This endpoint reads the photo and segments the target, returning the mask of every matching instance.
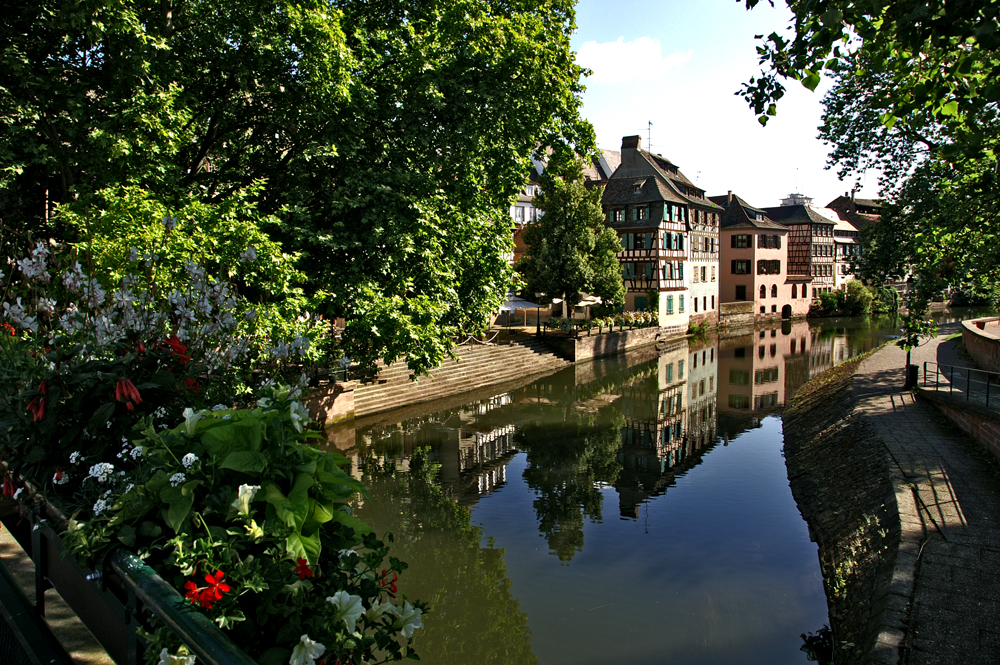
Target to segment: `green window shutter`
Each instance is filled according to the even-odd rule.
[[[623,234],[621,235],[620,236],[620,240],[621,246],[623,250],[627,249],[627,234]]]
[[[684,295],[680,295],[679,298],[679,312],[682,313],[685,311],[684,306]]]
[[[684,277],[684,264],[679,262],[678,267],[678,279],[683,281]]]
[[[668,296],[667,299],[667,313],[669,314],[673,314],[673,296]]]
[[[633,208],[632,211],[632,221],[636,221],[638,217],[638,212],[637,208]]]
[[[680,250],[684,250],[684,236],[680,234],[678,234],[678,249]]]

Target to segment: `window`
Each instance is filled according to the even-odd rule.
[[[684,279],[684,263],[677,263],[677,279],[682,280]],[[683,311],[683,305],[680,310]]]
[[[714,310],[716,306],[715,301],[715,297],[713,294],[711,297],[711,305],[713,310]],[[714,351],[713,349],[713,353],[714,355]]]
[[[797,285],[793,283],[791,294],[791,298],[795,299],[796,297],[797,299]]]
[[[679,295],[679,313],[684,313],[685,311],[685,296],[683,295]]]
[[[673,373],[674,367],[673,362],[667,366],[666,371],[666,382],[673,382]]]
[[[741,395],[731,394],[728,399],[729,407],[735,409],[750,410],[750,397],[746,395]]]
[[[697,298],[694,298],[693,302],[694,304],[694,312],[697,313],[698,311],[698,302]]]
[[[716,280],[716,267],[712,265],[711,270],[711,282],[715,282]]]
[[[648,208],[644,207],[633,208],[633,221],[639,221],[646,220],[648,217]]]
[[[760,306],[760,313],[762,314],[766,313],[766,306],[762,306],[764,305]]]
[[[734,234],[731,238],[731,246],[734,248],[748,248],[750,245],[750,236],[743,234]]]
[[[735,299],[738,301],[747,301],[746,285],[736,285],[735,294]]]
[[[520,222],[525,222],[525,208],[521,206],[514,207],[514,217],[515,221]]]
[[[704,283],[706,280],[706,276],[707,268],[703,266],[703,267],[700,268],[700,281]]]
[[[735,259],[731,261],[731,266],[732,274],[750,274],[750,260],[735,260]]]
[[[677,249],[680,250],[684,250],[684,236],[678,233],[677,238],[677,245],[678,243]]]
[[[772,304],[771,308],[771,312],[775,314],[777,310],[776,309],[777,305],[776,304]]]
[[[774,234],[760,234],[758,237],[758,248],[766,248],[781,249],[781,236]]]
[[[756,385],[777,382],[779,378],[779,367],[774,367],[755,371],[754,382]]]
[[[703,311],[707,309],[706,304],[707,306],[707,296],[703,296],[702,307]]]
[[[611,214],[613,222],[624,222],[624,209],[619,209],[617,210],[613,210]]]
[[[775,299],[778,295],[777,286],[772,284],[771,289],[771,297]]]
[[[770,408],[778,405],[778,396],[777,392],[753,397],[755,409]]]
[[[642,183],[636,183],[634,184],[633,185],[633,192],[636,193],[640,192],[642,187]]]
[[[692,274],[692,283],[698,283],[698,277],[699,273],[697,269],[695,269]]]
[[[757,275],[769,275],[780,274],[781,270],[780,265],[780,260],[757,260]]]
[[[678,363],[678,379],[683,379],[684,377],[684,360],[680,360]]]
[[[667,295],[667,314],[674,314],[674,299],[672,295]]]
[[[539,210],[535,208],[531,208],[531,221],[534,221],[533,222],[538,220],[538,216]]]
[[[762,284],[759,288],[759,297],[760,299],[764,299],[767,297],[767,293],[766,286]],[[763,308],[762,311],[763,313]]]
[[[758,358],[762,360],[764,359],[766,354],[765,347],[764,345],[760,345],[758,348]]]

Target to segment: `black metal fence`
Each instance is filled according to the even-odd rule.
[[[122,548],[109,550],[99,570],[84,569],[64,550],[60,538],[40,509],[6,515],[2,522],[32,560],[35,568],[35,602],[32,611],[39,620],[45,613],[45,589],[54,587],[118,665],[138,665],[146,662],[142,632],[146,613],[153,615],[170,628],[184,642],[199,664],[216,665],[255,665],[254,661],[242,651],[212,622],[138,557]]]
[[[994,406],[1000,405],[1000,373],[974,368],[928,362],[924,362],[923,382],[922,387],[959,396],[964,396],[965,400],[981,403],[987,406],[991,406],[991,399]]]

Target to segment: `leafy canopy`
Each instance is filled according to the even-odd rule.
[[[982,145],[990,135],[980,124],[980,116],[1000,102],[1000,2],[996,0],[825,0],[819,3],[806,0],[785,0],[794,17],[791,37],[771,33],[757,46],[762,73],[745,84],[740,92],[763,123],[776,112],[776,102],[784,95],[783,79],[793,78],[814,91],[823,72],[871,72],[884,78],[886,107],[879,121],[890,127],[897,124],[919,127],[928,117],[946,127],[955,140],[947,149],[953,154],[992,154],[992,148]],[[761,0],[745,0],[746,7],[751,10]]]
[[[511,245],[508,205],[522,186],[532,152],[552,145],[592,150],[593,128],[579,117],[581,72],[568,45],[576,20],[571,0],[504,0],[345,2],[312,0],[296,3],[210,0],[196,3],[149,4],[126,0],[65,3],[43,0],[8,8],[0,24],[0,200],[4,201],[1,242],[23,244],[36,237],[75,238],[47,213],[53,204],[75,202],[87,206],[96,192],[123,185],[138,185],[167,207],[183,207],[190,199],[216,205],[261,182],[255,201],[259,212],[282,220],[267,233],[288,252],[299,253],[310,291],[327,291],[322,314],[345,317],[347,354],[363,364],[404,358],[416,372],[434,367],[451,348],[450,335],[486,325],[513,278],[505,258]]]

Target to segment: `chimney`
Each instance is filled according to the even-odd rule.
[[[639,162],[638,151],[641,150],[641,137],[637,135],[623,137],[621,149],[621,167],[632,168],[637,166]]]
[[[733,202],[733,198],[732,191],[730,190],[728,190],[727,199],[730,204]]]

